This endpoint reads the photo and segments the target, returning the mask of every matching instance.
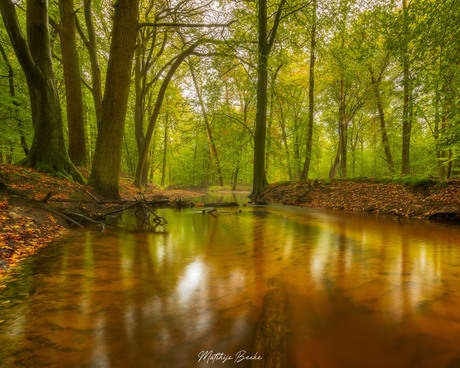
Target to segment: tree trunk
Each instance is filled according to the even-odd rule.
[[[140,60],[141,56],[140,52],[141,48],[140,49],[139,44],[136,51],[135,70],[135,101],[134,114],[135,136],[136,141],[137,145],[138,155],[139,157],[141,155],[143,146],[145,141],[145,136],[143,124],[144,124],[144,118],[145,112],[144,108],[146,92],[145,85],[145,71],[141,69],[141,62]],[[149,161],[150,160],[146,159],[143,169],[141,179],[141,185],[146,185],[148,178]]]
[[[85,130],[83,114],[83,105],[81,87],[79,57],[76,45],[75,18],[73,6],[73,0],[59,0],[60,21],[59,32],[61,44],[62,58],[62,62],[66,92],[67,121],[69,132],[69,156],[73,163],[78,166],[85,166],[87,162]]]
[[[258,72],[257,91],[256,125],[254,139],[254,155],[253,178],[253,190],[250,196],[251,199],[256,200],[260,195],[263,189],[267,184],[265,169],[265,149],[266,127],[267,96],[268,73],[267,68],[270,46],[267,37],[267,0],[258,0],[259,7],[258,12],[258,64],[257,68]],[[276,29],[272,29],[272,37],[276,33]]]
[[[0,8],[5,26],[17,57],[25,74],[28,85],[30,98],[34,131],[34,138],[28,156],[21,162],[25,164],[38,170],[71,178],[81,182],[85,181],[70,160],[66,149],[64,137],[60,104],[52,61],[49,32],[48,13],[48,1],[30,0],[27,4],[27,25],[28,43],[22,33],[16,13],[15,6],[11,0],[1,0]]]
[[[102,80],[100,67],[97,52],[97,40],[93,22],[91,8],[92,0],[84,0],[84,9],[85,21],[88,34],[88,41],[84,43],[87,47],[89,52],[92,75],[92,92],[95,108],[97,120],[98,124],[101,118],[102,104]]]
[[[165,183],[166,170],[167,156],[167,152],[168,132],[168,123],[169,118],[168,113],[167,111],[165,116],[164,131],[164,143],[163,158],[162,171],[161,186],[164,187]]]
[[[340,128],[340,136],[339,138],[341,142],[340,148],[341,146],[340,173],[340,177],[345,178],[347,175],[347,130],[348,122],[346,114],[345,98],[344,87],[344,81],[341,77],[340,84],[340,93],[339,112],[340,120],[339,124]]]
[[[282,132],[282,138],[286,156],[289,180],[293,181],[293,178],[291,166],[290,154],[288,145],[287,140],[287,135],[286,131],[285,122],[283,111],[283,107],[282,106],[281,101],[279,101],[280,109],[280,124]]]
[[[375,79],[372,69],[370,69],[371,79],[379,115],[381,135],[382,145],[383,145],[387,163],[390,174],[393,175],[394,173],[394,166],[393,159],[389,143],[386,127],[385,117],[382,102],[380,95],[379,84],[380,81]]]
[[[234,173],[232,177],[232,187],[231,189],[232,191],[236,191],[238,182],[238,176],[240,167],[239,166],[239,161],[238,159]]]
[[[401,175],[407,175],[410,173],[410,150],[411,128],[410,106],[411,102],[409,58],[408,47],[408,22],[407,5],[406,0],[402,0],[403,16],[404,42],[403,57],[403,86],[404,90],[403,105],[402,150],[402,160]]]
[[[185,58],[191,54],[194,50],[202,41],[198,41],[190,46],[179,55],[171,66],[163,81],[159,90],[157,98],[149,123],[146,133],[144,144],[139,159],[136,171],[136,175],[135,179],[134,184],[139,187],[141,186],[141,178],[143,170],[147,157],[152,136],[156,123],[163,101],[167,87],[172,77],[177,69]]]
[[[122,143],[130,82],[130,78],[138,25],[138,0],[118,0],[115,5],[111,47],[107,70],[105,92],[102,107],[95,152],[90,181],[97,192],[104,197],[113,198],[120,198],[118,181],[121,161]]]
[[[310,56],[309,81],[309,118],[307,138],[306,145],[306,155],[304,165],[301,176],[300,180],[307,180],[311,161],[312,146],[313,138],[314,114],[314,79],[315,63],[316,55],[315,57],[316,47],[316,20],[317,4],[317,0],[313,0],[313,22],[311,34]]]
[[[8,76],[9,92],[13,102],[15,114],[15,119],[17,120],[18,130],[20,137],[20,142],[24,152],[26,156],[29,154],[29,150],[25,136],[22,120],[17,117],[17,113],[19,104],[16,100],[14,81],[14,72],[12,67],[2,45],[0,43],[0,52],[5,62],[8,72]]]
[[[211,162],[213,160],[212,166],[216,168],[219,184],[222,188],[224,186],[221,169],[219,158],[212,132],[206,111],[203,100],[201,92],[198,85],[195,73],[193,67],[189,64],[189,68],[191,72],[192,78],[195,88],[199,101],[203,117],[204,122],[205,122],[210,151]]]

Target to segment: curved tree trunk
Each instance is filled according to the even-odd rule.
[[[79,57],[76,46],[75,18],[73,6],[73,0],[59,0],[60,20],[59,32],[60,36],[62,55],[62,62],[66,91],[67,120],[69,132],[69,155],[73,163],[78,166],[85,166],[87,162],[86,153],[86,142],[83,112],[83,105],[81,88],[80,73]]]
[[[27,26],[28,42],[24,39],[16,13],[15,6],[11,0],[1,0],[0,8],[4,23],[17,57],[26,76],[30,96],[34,134],[33,141],[28,156],[21,162],[26,165],[37,169],[37,170],[67,177],[83,182],[82,177],[70,160],[66,149],[63,130],[60,104],[52,61],[49,32],[48,13],[48,1],[30,0],[27,4]]]
[[[109,198],[119,198],[119,174],[121,162],[122,144],[130,83],[131,70],[138,27],[138,0],[117,0],[114,6],[115,10],[109,60],[107,69],[105,90],[98,130],[98,134],[90,180],[91,184],[100,195]]]

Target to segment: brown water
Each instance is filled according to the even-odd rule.
[[[21,265],[20,274],[10,276],[6,289],[0,290],[0,367],[248,367],[247,362],[199,360],[200,351],[211,351],[234,357],[241,350],[251,355],[255,328],[261,312],[267,280],[274,277],[280,280],[288,292],[288,347],[289,367],[349,368],[388,367],[460,367],[460,227],[420,222],[399,222],[389,218],[347,214],[321,210],[267,207],[268,214],[252,213],[254,208],[242,207],[225,213],[203,215],[199,209],[181,211],[161,210],[169,224],[157,233],[147,232],[133,225],[103,233],[95,231],[74,231],[70,237],[47,247]]]

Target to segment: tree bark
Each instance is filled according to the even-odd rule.
[[[312,147],[313,137],[314,115],[314,81],[315,83],[314,74],[315,70],[316,50],[316,26],[317,0],[313,0],[312,4],[313,6],[313,18],[311,35],[310,48],[310,57],[309,80],[309,118],[307,138],[306,145],[306,155],[304,165],[300,179],[303,180],[307,180],[311,161]]]
[[[60,21],[59,32],[61,44],[62,58],[62,62],[66,92],[67,120],[69,132],[69,156],[73,163],[78,166],[85,166],[87,162],[85,130],[83,114],[83,105],[81,87],[79,57],[76,45],[76,40],[74,7],[73,0],[59,0]]]
[[[21,30],[14,5],[11,0],[1,0],[0,9],[5,26],[17,57],[26,76],[30,96],[34,134],[33,141],[28,156],[21,163],[38,170],[71,178],[81,182],[85,181],[70,160],[66,149],[64,137],[60,104],[52,60],[50,42],[48,16],[48,1],[30,0],[27,3],[26,18],[28,41],[26,41]]]
[[[256,124],[254,140],[254,156],[253,179],[253,190],[250,196],[251,199],[256,200],[260,195],[263,189],[267,184],[264,161],[265,157],[266,118],[267,102],[267,80],[268,78],[267,65],[269,53],[267,42],[267,4],[266,0],[259,0],[258,21],[258,30],[259,34],[258,41],[258,72],[257,93]]]
[[[281,14],[285,0],[281,0],[280,4],[278,8],[270,34],[270,39],[268,39],[267,24],[267,0],[259,0],[258,19],[258,70],[257,93],[256,124],[254,139],[254,155],[253,178],[253,189],[250,198],[255,201],[260,195],[264,187],[268,184],[265,171],[265,149],[266,127],[267,98],[268,66],[268,58],[275,39],[278,27],[280,22]]]
[[[105,91],[102,106],[95,151],[90,181],[95,190],[104,197],[120,199],[118,182],[121,160],[122,144],[130,83],[130,78],[138,25],[138,0],[118,0],[114,5],[115,9],[110,53],[107,70]]]

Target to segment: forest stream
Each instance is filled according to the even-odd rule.
[[[216,209],[194,208],[180,210],[164,209],[158,211],[169,223],[152,231],[138,224],[135,217],[126,217],[120,227],[110,227],[104,232],[92,230],[72,230],[69,235],[40,250],[13,268],[0,295],[0,367],[184,367],[247,367],[266,358],[264,351],[254,351],[257,327],[263,311],[266,293],[274,279],[286,290],[286,323],[280,329],[285,331],[286,367],[353,368],[459,367],[460,360],[460,230],[458,226],[366,214],[352,214],[329,210],[275,206],[241,206]],[[228,197],[220,200],[240,200],[244,198]]]

